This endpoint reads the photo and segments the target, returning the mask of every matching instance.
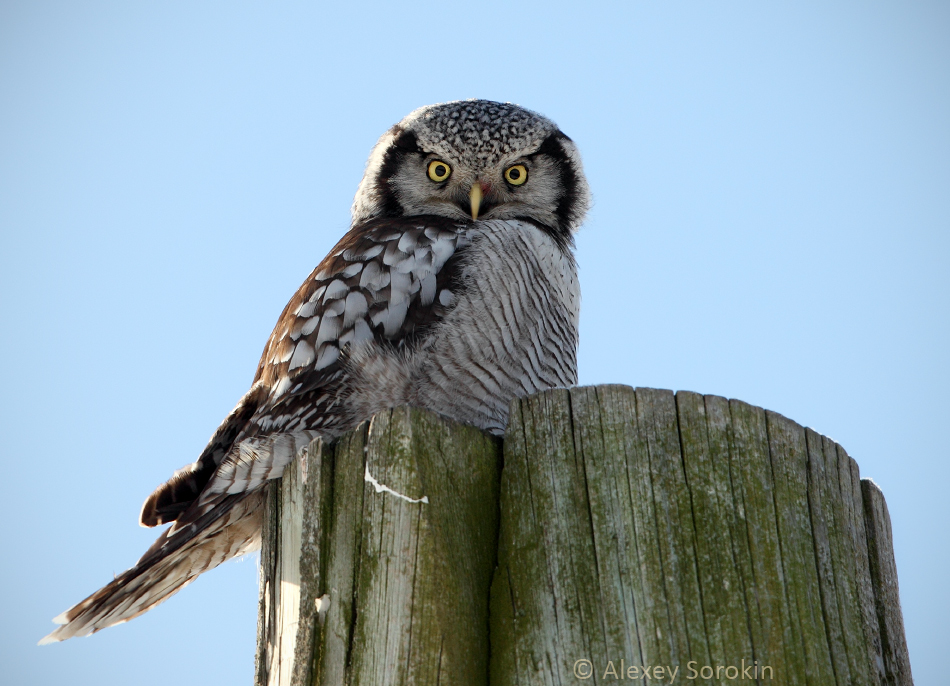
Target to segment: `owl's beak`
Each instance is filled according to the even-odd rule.
[[[478,219],[479,209],[481,205],[482,197],[482,192],[481,183],[476,181],[472,186],[470,193],[470,203],[471,213],[473,221]]]

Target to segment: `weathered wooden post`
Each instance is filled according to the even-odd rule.
[[[290,466],[268,502],[261,558],[261,586],[256,683],[262,686],[425,684],[484,684],[487,680],[489,651],[488,598],[496,551],[498,490],[501,450],[499,441],[479,431],[405,406],[376,416],[330,447],[314,442],[303,457]]]
[[[497,442],[473,430],[405,407],[382,415],[329,449],[316,443],[274,493],[262,556],[262,592],[257,684],[559,684],[648,679],[653,683],[911,684],[886,504],[874,482],[859,479],[857,464],[836,443],[777,414],[721,397],[615,386],[548,391],[513,403],[499,484]]]

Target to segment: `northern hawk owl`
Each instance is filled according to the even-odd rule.
[[[573,250],[573,235],[588,209],[590,197],[576,145],[547,118],[512,104],[469,99],[417,109],[385,133],[373,149],[353,204],[351,228],[287,303],[263,351],[252,386],[212,436],[198,460],[178,471],[146,500],[140,516],[143,526],[171,523],[133,568],[53,620],[62,625],[41,642],[86,635],[144,613],[214,566],[260,546],[264,486],[316,437],[331,440],[382,410],[401,405],[415,405],[502,436],[511,399],[544,389],[575,384],[580,296]]]

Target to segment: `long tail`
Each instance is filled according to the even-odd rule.
[[[110,583],[52,620],[62,625],[41,640],[40,645],[64,640],[76,636],[86,636],[113,625],[129,621],[165,600],[203,573],[227,560],[257,549],[260,545],[263,492],[259,490],[226,497],[205,514],[183,527],[172,526],[161,535],[135,566],[120,575]]]

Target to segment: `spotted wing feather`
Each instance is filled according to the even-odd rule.
[[[220,493],[234,493],[236,488],[251,489],[280,474],[293,455],[268,449],[265,444],[277,435],[296,435],[307,431],[332,439],[366,418],[347,402],[355,369],[349,359],[362,349],[397,351],[419,345],[428,327],[439,321],[451,307],[457,260],[469,240],[465,227],[440,217],[417,218],[377,220],[350,231],[310,276],[285,309],[263,353],[256,380],[271,389],[270,395],[250,419],[241,437],[241,448],[228,455],[198,500],[204,505],[212,504]],[[253,469],[238,467],[253,463]]]
[[[279,475],[290,458],[283,452],[271,455],[275,442],[266,438],[274,434],[297,434],[302,441],[305,431],[332,438],[362,420],[346,404],[346,386],[351,376],[346,354],[354,347],[370,343],[398,348],[417,342],[428,326],[441,318],[452,303],[451,290],[457,270],[445,265],[468,241],[463,229],[447,219],[427,218],[377,220],[351,230],[309,276],[284,309],[262,355],[252,388],[219,428],[197,461],[181,469],[146,500],[140,519],[147,527],[176,520],[201,494],[214,478],[215,482],[204,500],[223,492],[233,492],[244,471],[234,466],[256,463],[246,482],[249,489]],[[227,469],[218,470],[227,457],[231,464]]]

